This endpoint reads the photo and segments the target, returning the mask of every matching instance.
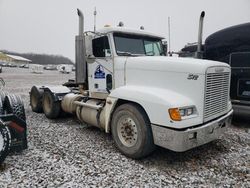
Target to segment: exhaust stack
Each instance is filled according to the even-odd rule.
[[[80,11],[82,10],[77,9],[77,13],[79,17],[79,35],[75,37],[75,60],[76,66],[75,79],[77,84],[82,85],[86,90],[87,88],[87,74],[86,55],[86,51],[84,35],[84,17],[82,12]]]
[[[82,36],[83,35],[84,25],[83,26],[84,22],[84,18],[83,14],[80,9],[77,9],[77,13],[79,17],[79,36]]]
[[[200,17],[199,23],[198,38],[197,50],[196,54],[196,58],[200,58],[199,59],[203,58],[203,53],[201,49],[202,47],[202,43],[203,27],[203,23],[205,15],[205,11],[202,11]]]

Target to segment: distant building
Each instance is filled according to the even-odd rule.
[[[5,54],[1,52],[0,53],[0,62],[1,64],[4,63],[10,62],[12,59]]]
[[[20,56],[5,54],[1,52],[0,53],[0,64],[9,63],[17,65],[24,64],[28,64],[32,63],[32,61],[26,58]]]
[[[6,54],[7,57],[11,58],[11,62],[9,63],[13,63],[18,65],[23,64],[27,64],[32,63],[32,61],[26,58],[19,56]]]

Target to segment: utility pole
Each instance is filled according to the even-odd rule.
[[[169,52],[168,52],[170,56],[172,56],[171,49],[171,43],[170,39],[171,41],[170,36],[170,17],[168,17],[168,29],[169,39],[168,46]]]
[[[94,34],[96,31],[96,17],[97,13],[96,8],[95,6],[94,13]]]

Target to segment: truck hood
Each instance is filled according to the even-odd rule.
[[[151,97],[149,101],[156,101],[156,99],[162,97],[159,103],[166,104],[170,108],[178,108],[190,106],[195,106],[199,115],[199,117],[195,119],[197,125],[203,123],[204,102],[206,83],[206,74],[216,70],[230,72],[230,66],[227,64],[214,61],[194,59],[190,58],[161,57],[128,57],[126,63],[124,77],[125,87],[131,88],[145,88],[140,90],[151,94],[155,93],[155,97]],[[164,121],[160,122],[158,120],[157,111],[155,118],[152,118],[152,122],[160,125],[164,125]],[[186,126],[191,125],[192,124],[185,120]],[[140,100],[144,100],[142,96]],[[136,94],[132,95],[136,97]]]
[[[127,60],[127,64],[126,68],[129,69],[135,69],[155,71],[168,72],[186,73],[199,74],[205,74],[206,71],[208,67],[219,66],[224,66],[229,67],[229,65],[225,63],[214,61],[209,60],[205,60],[190,58],[169,57],[161,56],[144,56],[142,57],[129,57]]]

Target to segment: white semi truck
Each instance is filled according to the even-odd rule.
[[[30,93],[30,102],[33,112],[43,112],[47,118],[58,118],[62,112],[75,114],[81,122],[98,127],[107,133],[111,133],[118,148],[125,155],[132,158],[141,158],[151,153],[157,145],[178,152],[182,152],[207,143],[216,139],[223,133],[230,122],[233,111],[229,97],[230,81],[230,65],[214,61],[184,58],[166,57],[164,50],[161,36],[141,30],[133,30],[122,27],[105,27],[97,32],[83,32],[83,15],[78,9],[79,21],[79,34],[76,38],[76,79],[74,83],[69,83],[62,86],[33,86]]]

